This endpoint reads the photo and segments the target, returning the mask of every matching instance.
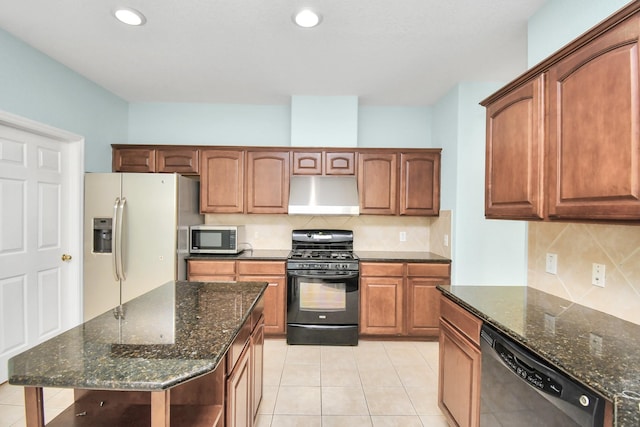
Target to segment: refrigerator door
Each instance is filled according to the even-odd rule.
[[[107,232],[110,228],[114,213],[114,205],[120,196],[121,184],[121,178],[119,174],[92,174],[85,174],[84,213],[84,232],[83,297],[83,316],[85,321],[90,319],[120,304],[120,284],[114,274],[114,258],[113,247],[110,245],[106,248],[95,241],[102,236],[108,236]],[[96,225],[101,221],[105,225]]]
[[[122,174],[122,198],[126,199],[122,222],[123,231],[122,250],[122,263],[125,279],[122,283],[122,304],[130,300],[176,278],[177,216],[177,188],[178,174]]]

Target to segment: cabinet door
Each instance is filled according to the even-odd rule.
[[[246,427],[251,427],[253,419],[251,403],[252,392],[251,387],[250,346],[246,346],[227,379],[227,393],[226,414],[227,426]]]
[[[114,148],[112,154],[112,170],[115,172],[129,172],[150,173],[156,171],[156,151],[152,148]]]
[[[427,278],[407,278],[406,298],[407,316],[407,334],[411,336],[437,336],[439,331],[439,320],[440,314],[439,305],[440,293],[436,288],[437,285],[446,283],[447,279]]]
[[[544,77],[542,75],[487,106],[486,131],[486,142],[485,213],[486,218],[539,219],[544,218],[543,205],[544,119]]]
[[[268,286],[263,296],[264,300],[265,334],[270,335],[285,335],[286,325],[285,321],[286,317],[286,276],[266,276],[252,275],[250,276],[238,276],[238,281],[264,281],[268,282]]]
[[[156,172],[176,173],[196,175],[199,173],[199,150],[194,148],[158,148],[156,152],[157,156],[157,165]]]
[[[361,301],[360,310],[360,332],[363,334],[380,335],[397,335],[403,333],[403,277],[361,277],[360,282]]]
[[[200,201],[202,213],[243,213],[244,207],[244,151],[202,150],[200,165],[201,170]]]
[[[293,151],[292,156],[293,167],[292,174],[295,175],[322,175],[322,154],[320,151],[314,152],[303,152]]]
[[[448,419],[449,424],[464,427],[474,427],[479,426],[480,403],[479,389],[481,362],[481,355],[480,350],[457,331],[447,321],[441,320],[440,325],[441,331],[439,341],[439,372],[438,403],[440,408]]]
[[[401,153],[400,158],[400,165],[401,169],[400,178],[400,215],[436,216],[439,215],[440,200],[440,153]]]
[[[358,157],[358,183],[360,202],[360,212],[366,214],[396,215],[397,209],[397,157],[395,153],[360,153]]]
[[[593,40],[553,66],[549,68],[549,210],[549,217],[585,219],[640,219],[640,121],[639,105],[640,93],[640,46],[638,40],[640,36],[640,15],[636,14]]]
[[[249,151],[247,163],[247,213],[287,213],[288,208],[289,188],[289,152],[259,151]]]
[[[324,162],[323,160],[324,168],[324,175],[355,175],[355,156],[356,158],[355,152],[324,152]]]

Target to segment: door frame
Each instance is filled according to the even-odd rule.
[[[84,160],[84,146],[85,140],[82,136],[14,114],[0,110],[0,126],[11,127],[29,133],[35,134],[64,143],[64,147],[69,161],[69,182],[67,183],[69,192],[69,223],[78,225],[74,227],[69,227],[69,251],[77,262],[69,264],[69,276],[72,280],[72,284],[61,297],[66,298],[73,310],[63,314],[62,324],[64,331],[82,322],[82,269],[83,261],[82,232],[83,228]]]

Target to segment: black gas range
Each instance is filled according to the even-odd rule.
[[[306,229],[292,231],[292,250],[287,260],[287,278],[288,286],[287,309],[287,343],[294,344],[358,345],[359,293],[359,259],[353,252],[353,232],[349,230],[334,230]]]

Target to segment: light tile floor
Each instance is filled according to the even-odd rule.
[[[448,426],[437,404],[437,380],[438,342],[374,341],[360,340],[359,345],[352,347],[312,346],[288,346],[284,339],[266,339],[265,346],[264,394],[257,421],[257,427],[433,427]],[[0,386],[0,427],[25,426],[22,388],[5,384]],[[74,393],[66,389],[45,389],[45,417],[47,422],[72,403]]]

